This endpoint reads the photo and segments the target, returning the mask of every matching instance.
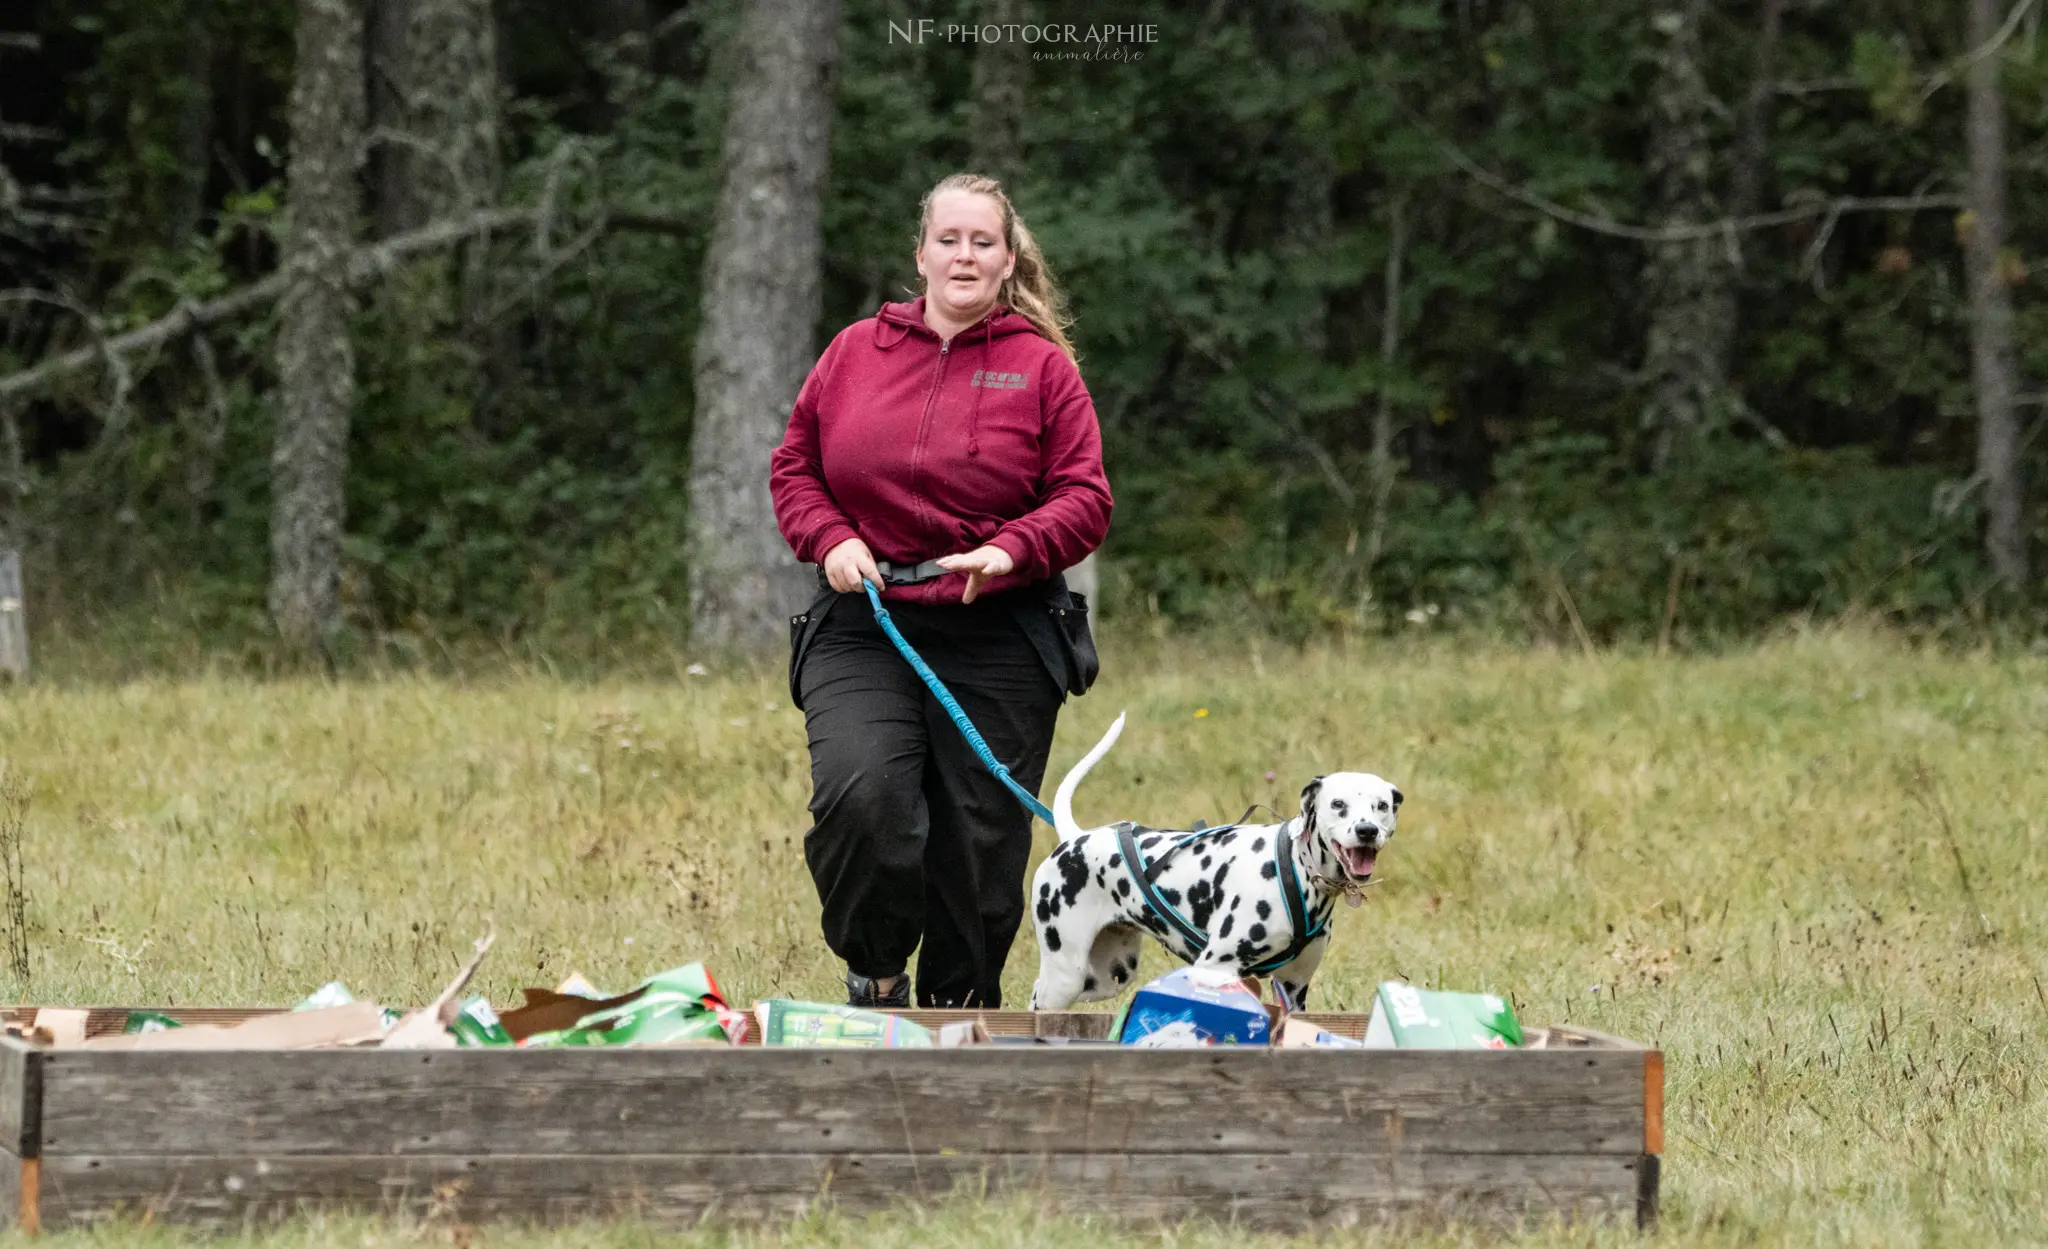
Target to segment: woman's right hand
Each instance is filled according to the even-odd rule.
[[[867,545],[860,538],[850,538],[838,544],[827,552],[822,566],[829,584],[833,590],[844,593],[860,590],[863,578],[870,580],[879,588],[883,583],[883,578]]]

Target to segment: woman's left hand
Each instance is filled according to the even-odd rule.
[[[962,598],[963,603],[972,603],[988,581],[1014,570],[1014,562],[1009,553],[994,545],[985,545],[968,552],[939,558],[937,564],[950,572],[965,572],[969,576]]]

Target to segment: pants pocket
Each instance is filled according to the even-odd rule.
[[[802,710],[801,689],[801,673],[803,660],[818,629],[837,597],[834,592],[826,590],[803,612],[790,618],[790,655],[788,677],[788,685],[791,702],[797,709]]]

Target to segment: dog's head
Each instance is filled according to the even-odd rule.
[[[1371,877],[1378,852],[1394,834],[1403,795],[1393,784],[1373,774],[1344,772],[1314,778],[1301,793],[1302,839],[1324,846],[1345,879],[1360,883]]]

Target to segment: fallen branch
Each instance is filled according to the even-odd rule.
[[[28,369],[0,378],[0,402],[38,390],[47,383],[104,362],[114,365],[118,375],[122,358],[135,353],[156,350],[190,332],[245,316],[277,300],[287,290],[289,274],[280,270],[244,288],[205,302],[186,301],[163,317],[132,330],[48,358]],[[527,207],[481,211],[463,219],[431,223],[423,228],[354,249],[347,258],[347,276],[351,287],[363,286],[390,274],[405,262],[481,235],[533,228],[542,222],[542,209]],[[695,228],[690,222],[643,213],[606,215],[605,229],[672,234],[692,233]]]

